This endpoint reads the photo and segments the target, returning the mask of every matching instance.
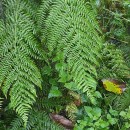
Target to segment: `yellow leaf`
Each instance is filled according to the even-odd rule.
[[[100,80],[102,81],[104,87],[107,91],[112,92],[117,94],[121,94],[124,90],[125,92],[126,87],[126,83],[118,81],[119,80],[111,79],[104,79]]]

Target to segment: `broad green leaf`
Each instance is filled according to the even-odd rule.
[[[57,97],[63,96],[62,95],[61,91],[58,90],[58,87],[52,87],[49,93],[48,98]]]
[[[101,115],[101,109],[97,107],[95,108],[93,108],[93,112],[94,118],[95,120],[99,118]]]
[[[122,111],[121,111],[119,115],[123,117],[127,116],[126,115],[126,112]]]
[[[68,83],[65,83],[65,87],[69,89],[74,91],[78,90],[76,87],[76,83],[72,82]]]
[[[50,75],[52,70],[51,69],[49,66],[44,66],[42,69],[42,74],[44,75],[47,74],[45,75]]]

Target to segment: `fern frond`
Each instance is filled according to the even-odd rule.
[[[120,49],[116,48],[116,46],[112,44],[106,44],[108,43],[104,44],[103,54],[102,63],[101,69],[99,70],[100,76],[99,74],[100,78],[121,78],[125,77],[129,75],[129,68],[126,63],[124,58],[123,55],[122,51]]]
[[[97,83],[95,79],[97,78],[97,75],[96,68],[99,67],[99,60],[101,56],[100,51],[102,47],[102,43],[101,39],[98,34],[99,30],[98,25],[95,19],[95,13],[89,2],[85,2],[85,0],[63,0],[59,1],[57,0],[53,0],[55,1],[51,1],[50,8],[49,12],[47,8],[46,11],[44,5],[43,6],[43,11],[49,13],[43,20],[44,25],[43,32],[44,30],[43,36],[47,38],[45,39],[47,46],[50,51],[50,55],[54,53],[54,54],[58,56],[59,55],[63,52],[63,57],[64,58],[57,62],[63,62],[67,63],[65,70],[67,71],[69,75],[71,75],[73,80],[76,84],[75,88],[79,90],[82,90],[82,92],[87,92],[88,97],[92,100],[93,100],[92,96],[92,92],[95,91]]]
[[[41,112],[36,110],[32,110],[29,115],[29,118],[26,128],[23,127],[23,123],[24,124],[22,119],[19,117],[15,119],[14,120],[11,124],[11,128],[8,129],[10,130],[43,130],[41,129],[48,130],[63,130],[65,129],[61,126],[60,126],[52,121],[49,117],[50,116],[46,113],[41,111]]]
[[[1,0],[0,3],[0,19],[3,18],[3,6],[2,5],[3,1]]]
[[[75,121],[76,115],[78,113],[78,109],[74,102],[71,103],[66,106],[66,110],[70,119],[73,121]]]
[[[68,94],[71,95],[74,99],[79,100],[81,99],[80,95],[77,93],[73,91],[69,91]]]
[[[38,30],[41,30],[39,31],[43,33],[43,30],[46,17],[48,14],[50,9],[50,5],[51,5],[53,0],[43,0],[40,5],[40,9],[39,7],[37,14],[37,20],[38,18],[37,23],[38,27],[37,25]]]
[[[128,85],[127,88],[125,92],[120,96],[117,97],[114,102],[113,105],[114,108],[119,111],[124,110],[129,107],[130,103],[129,96],[130,98],[130,88]]]
[[[8,130],[25,130],[25,128],[22,128],[20,127],[24,125],[23,120],[19,117],[16,118],[12,121],[10,125],[11,125],[11,128],[8,128]]]
[[[45,97],[41,97],[43,98],[38,98],[36,104],[35,103],[36,108],[41,109],[42,109],[46,110],[44,109],[48,110],[54,108],[58,108],[59,107],[63,108],[64,106],[70,102],[71,102],[71,99],[69,97],[65,97],[64,99],[64,97],[60,98],[51,98],[49,99]]]
[[[123,52],[126,63],[130,69],[130,54],[129,56],[130,52],[130,45],[128,44],[123,44],[119,46],[119,49],[123,51],[121,52]]]
[[[38,44],[34,36],[33,32],[34,24],[29,13],[27,13],[26,9],[30,8],[28,4],[26,2],[19,0],[5,0],[6,11],[5,12],[6,16],[5,23],[1,24],[2,28],[0,26],[0,80],[0,86],[2,86],[3,93],[4,93],[7,98],[9,92],[10,98],[10,102],[11,100],[10,107],[11,107],[16,110],[17,113],[21,116],[25,123],[26,121],[27,123],[29,109],[30,109],[33,103],[35,102],[36,94],[35,86],[41,87],[41,76],[39,71],[37,67],[31,57],[38,59],[43,59],[42,50],[41,52],[38,48]]]

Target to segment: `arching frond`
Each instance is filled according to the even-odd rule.
[[[33,103],[35,102],[36,94],[35,86],[40,87],[41,87],[41,76],[39,71],[36,65],[32,59],[33,58],[39,59],[43,59],[43,54],[41,50],[40,52],[37,41],[33,34],[34,24],[27,10],[31,7],[25,2],[20,0],[5,0],[5,5],[6,9],[5,14],[6,16],[5,21],[5,25],[4,22],[0,25],[0,75],[0,85],[6,97],[8,97],[8,92],[10,96],[10,107],[11,107],[21,116],[25,123],[26,121],[27,123],[29,109],[30,109]]]
[[[36,110],[32,110],[29,115],[29,118],[26,128],[23,127],[23,120],[20,118],[19,117],[14,120],[11,124],[11,127],[7,130],[43,130],[41,129],[48,130],[63,130],[65,129],[61,126],[60,126],[52,121],[47,113],[46,113],[42,111],[41,112]]]
[[[101,39],[98,34],[99,30],[98,25],[95,18],[95,12],[94,12],[92,7],[89,3],[84,0],[62,0],[60,1],[56,0],[50,1],[43,1],[43,4],[40,11],[41,13],[42,11],[45,13],[42,13],[43,17],[42,19],[39,19],[39,25],[43,27],[43,37],[47,37],[41,40],[45,41],[50,53],[49,55],[55,55],[60,57],[62,53],[63,57],[57,61],[61,63],[66,63],[66,67],[62,66],[61,68],[64,68],[68,75],[70,75],[75,84],[75,88],[79,91],[80,90],[83,92],[87,92],[88,97],[92,100],[93,100],[92,95],[92,90],[93,92],[96,88],[97,83],[95,79],[97,78],[97,73],[96,68],[99,67],[99,60],[101,56],[100,51],[102,47],[102,43]],[[59,69],[59,72],[61,76],[63,71],[63,69]]]

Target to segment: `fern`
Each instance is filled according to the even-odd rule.
[[[72,119],[70,120],[75,121],[76,117],[77,112],[78,114],[78,109],[76,105],[75,106],[74,102],[71,103],[66,106],[66,110],[68,114],[69,119]]]
[[[120,78],[129,84],[129,80],[125,79],[130,77],[129,68],[130,57],[128,56],[129,50],[126,45],[119,46],[103,43],[100,36],[101,33],[96,18],[97,15],[95,9],[94,1],[78,0],[23,0],[4,0],[4,8],[2,8],[2,16],[1,13],[1,1],[0,4],[0,18],[2,17],[0,21],[0,85],[3,92],[10,102],[9,107],[14,110],[18,114],[16,119],[15,118],[8,129],[10,130],[62,130],[63,128],[52,121],[49,117],[49,112],[55,112],[65,117],[68,117],[75,122],[76,114],[79,115],[78,111],[78,107],[81,108],[89,104],[88,97],[93,104],[97,104],[103,108],[103,111],[107,111],[109,105],[116,108],[120,111],[128,107],[129,105],[130,89],[128,86],[126,91],[120,96],[112,94],[104,94],[104,100],[99,98],[99,102],[95,102],[95,97],[101,97],[100,93],[96,92],[97,82],[98,79],[107,78]],[[16,116],[13,112],[6,121],[0,121],[2,128],[9,125],[12,116],[16,117]],[[55,94],[55,87],[62,93],[62,95],[55,97],[52,93],[52,87]],[[119,28],[116,34],[113,32],[114,35],[121,36]],[[6,16],[3,18],[3,10]],[[44,61],[48,61],[46,67]],[[3,103],[2,110],[5,111]],[[6,110],[6,115],[4,118],[9,114]],[[0,97],[0,107],[2,102]],[[53,95],[51,98],[47,95]],[[81,97],[83,101],[81,105]],[[42,51],[45,50],[46,54]]]
[[[38,8],[37,16],[38,22],[37,20],[38,30],[40,30],[42,32],[44,31],[42,29],[44,28],[45,18],[46,20],[46,15],[48,15],[50,9],[50,5],[51,5],[53,0],[43,0],[41,4],[39,10]]]
[[[0,77],[0,86],[2,86],[3,93],[8,97],[8,92],[10,96],[10,107],[14,109],[21,116],[25,123],[26,121],[27,123],[28,116],[28,112],[34,102],[35,102],[36,94],[35,86],[41,87],[41,76],[39,71],[32,58],[41,59],[43,59],[43,54],[38,47],[38,44],[35,38],[33,33],[34,25],[33,21],[31,20],[31,16],[26,9],[30,8],[28,4],[26,2],[19,0],[5,0],[5,5],[6,9],[5,13],[6,17],[5,21],[0,23]]]
[[[23,120],[20,118],[19,117],[15,119],[14,120],[11,124],[11,127],[7,129],[10,130],[43,130],[41,129],[50,130],[64,130],[64,128],[55,123],[50,119],[48,114],[42,111],[41,112],[36,110],[32,110],[29,115],[29,118],[26,128],[23,127]]]
[[[0,18],[3,18],[3,11],[2,0],[0,2]]]
[[[49,99],[45,97],[41,97],[43,98],[38,98],[37,101],[36,105],[35,103],[36,107],[36,108],[41,109],[43,109],[49,111],[50,109],[54,109],[55,107],[55,109],[61,107],[59,108],[64,108],[65,104],[69,103],[71,100],[69,97],[55,98],[51,98]]]
[[[119,47],[120,51],[121,49],[124,55],[125,60],[128,67],[130,68],[130,54],[129,56],[130,52],[130,45],[128,44],[121,44]]]
[[[40,24],[43,28],[42,35],[43,33],[42,41],[45,41],[48,49],[49,51],[49,56],[54,55],[56,55],[56,57],[62,57],[59,55],[63,55],[63,57],[62,58],[57,60],[57,62],[62,64],[66,64],[66,66],[62,65],[61,64],[61,69],[59,69],[59,75],[64,75],[63,72],[64,71],[71,77],[75,84],[75,88],[79,91],[80,90],[83,92],[87,93],[88,97],[90,98],[93,103],[95,101],[94,100],[92,92],[95,91],[97,83],[95,79],[97,78],[97,73],[96,68],[99,67],[99,60],[101,57],[100,51],[102,47],[102,43],[101,39],[98,34],[98,30],[100,32],[98,25],[95,19],[95,13],[89,2],[85,2],[85,0],[60,0],[62,1],[55,0],[53,0],[48,1],[43,1],[43,4],[41,5],[40,12],[44,12],[44,13],[42,13],[43,18],[38,20]],[[69,81],[65,81],[68,82],[69,84]],[[46,12],[48,13],[44,14]]]
[[[129,68],[126,63],[124,58],[123,55],[122,51],[119,49],[114,45],[106,43],[105,45],[104,43],[104,48],[102,52],[103,52],[102,55],[103,55],[102,59],[102,63],[99,71],[100,75],[99,76],[100,79],[105,78],[123,78],[128,76],[129,74]]]
[[[126,79],[129,75],[129,66],[125,63],[127,63],[126,58],[124,58],[124,56],[122,52],[118,47],[113,44],[105,43],[103,49],[101,66],[99,70],[98,71],[99,75],[99,79],[106,78],[110,78],[122,80],[127,83],[127,79]],[[130,103],[128,99],[129,95],[130,95],[129,90],[129,84],[125,87],[127,87],[126,91],[121,95],[119,95],[119,96],[112,93],[109,93],[105,94],[104,92],[105,98],[104,96],[105,103],[105,107],[110,105],[113,106],[114,109],[118,110],[122,110],[128,107],[129,103]]]
[[[130,103],[129,96],[130,98],[130,90],[129,83],[128,83],[126,91],[120,96],[117,96],[117,99],[116,97],[113,103],[113,106],[116,110],[121,111],[122,109],[122,111],[129,107]]]

